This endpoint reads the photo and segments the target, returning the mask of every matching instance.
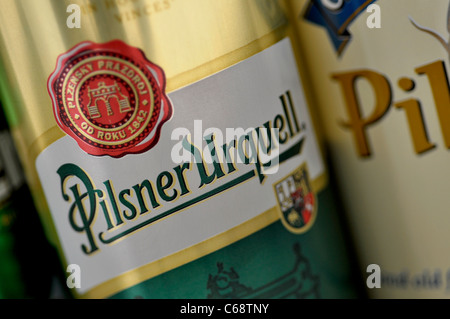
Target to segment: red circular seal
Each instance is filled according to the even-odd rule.
[[[108,155],[114,157],[121,157],[127,154],[145,152],[154,146],[158,141],[162,125],[169,120],[173,112],[172,106],[165,92],[165,77],[162,69],[147,59],[141,50],[130,46],[119,40],[115,40],[107,43],[101,44],[90,42],[83,42],[58,58],[56,69],[50,76],[48,82],[48,90],[52,100],[55,117],[60,128],[66,133],[76,140],[80,147],[89,154],[99,156]]]

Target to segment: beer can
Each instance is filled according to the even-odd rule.
[[[367,1],[363,0],[329,1],[302,0],[292,2],[292,10],[296,13],[298,30],[311,84],[314,89],[344,204],[348,212],[352,231],[370,296],[377,298],[448,298],[450,283],[450,260],[446,253],[448,246],[450,217],[448,210],[450,199],[447,195],[450,173],[448,165],[450,103],[447,73],[449,48],[449,1]]]
[[[300,74],[295,29],[287,14],[284,2],[252,0],[98,0],[94,1],[28,0],[5,0],[0,13],[0,53],[8,114],[32,190],[50,239],[58,246],[62,262],[68,272],[67,284],[77,298],[352,298],[358,296],[349,251],[332,191],[328,184],[327,173]]]
[[[9,132],[6,121],[0,106],[0,299],[47,298],[68,298],[67,290],[61,287],[61,274],[56,251],[47,241],[35,208],[20,165],[13,141]]]

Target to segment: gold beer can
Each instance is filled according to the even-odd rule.
[[[379,279],[380,287],[372,287],[368,281],[370,296],[378,298],[448,298],[450,290],[450,257],[448,253],[450,214],[450,198],[447,193],[450,185],[450,171],[448,164],[450,141],[450,99],[447,73],[449,60],[449,1],[362,0],[330,1],[301,0],[291,2],[291,9],[297,17],[298,30],[311,84],[314,89],[334,167],[347,211],[363,272],[368,280],[371,272],[366,272],[368,265],[376,264],[381,272]]]
[[[62,261],[70,273],[68,283],[78,298],[352,298],[358,296],[351,269],[351,262],[324,162],[300,76],[294,25],[290,22],[284,2],[251,0],[132,0],[63,1],[59,0],[8,0],[3,2],[0,17],[0,54],[3,69],[2,82],[8,116],[33,193],[49,236],[59,248]]]

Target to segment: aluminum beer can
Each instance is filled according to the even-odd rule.
[[[8,116],[32,190],[50,239],[58,246],[64,269],[68,269],[68,284],[77,298],[351,298],[358,296],[351,269],[351,258],[321,152],[320,142],[307,103],[310,97],[303,88],[295,31],[284,2],[252,0],[98,0],[94,1],[28,0],[5,0],[0,11],[0,56],[3,69],[2,80]]]
[[[450,290],[450,257],[445,253],[448,249],[450,217],[450,198],[447,193],[450,185],[450,170],[448,164],[450,141],[450,99],[447,73],[449,60],[449,1],[373,0],[328,1],[302,0],[291,2],[291,10],[295,13],[303,53],[321,117],[343,201],[348,214],[357,251],[371,296],[377,298],[448,298]]]

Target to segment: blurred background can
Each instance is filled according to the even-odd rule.
[[[30,192],[25,182],[22,169],[3,113],[0,107],[0,299],[45,298],[65,298],[69,296],[61,283],[62,272],[58,264],[58,257],[55,249],[47,241],[36,210],[34,206]]]
[[[34,197],[49,238],[58,248],[63,264],[73,270],[71,281],[76,297],[97,298],[352,298],[360,296],[352,259],[321,153],[320,140],[306,102],[311,96],[302,89],[295,31],[282,1],[134,0],[63,1],[57,0],[3,1],[0,16],[0,53],[7,114]],[[218,139],[231,129],[235,134],[230,140]],[[188,155],[188,159],[176,160],[179,154]],[[256,144],[266,153],[255,152]]]
[[[446,253],[449,247],[450,201],[448,194],[450,175],[448,164],[450,141],[450,103],[447,73],[449,48],[449,1],[365,1],[361,0],[333,1],[300,0],[291,2],[291,8],[297,16],[298,30],[311,84],[314,88],[326,137],[343,197],[363,272],[370,263],[381,267],[381,288],[370,289],[370,296],[381,298],[448,298],[450,257]]]

